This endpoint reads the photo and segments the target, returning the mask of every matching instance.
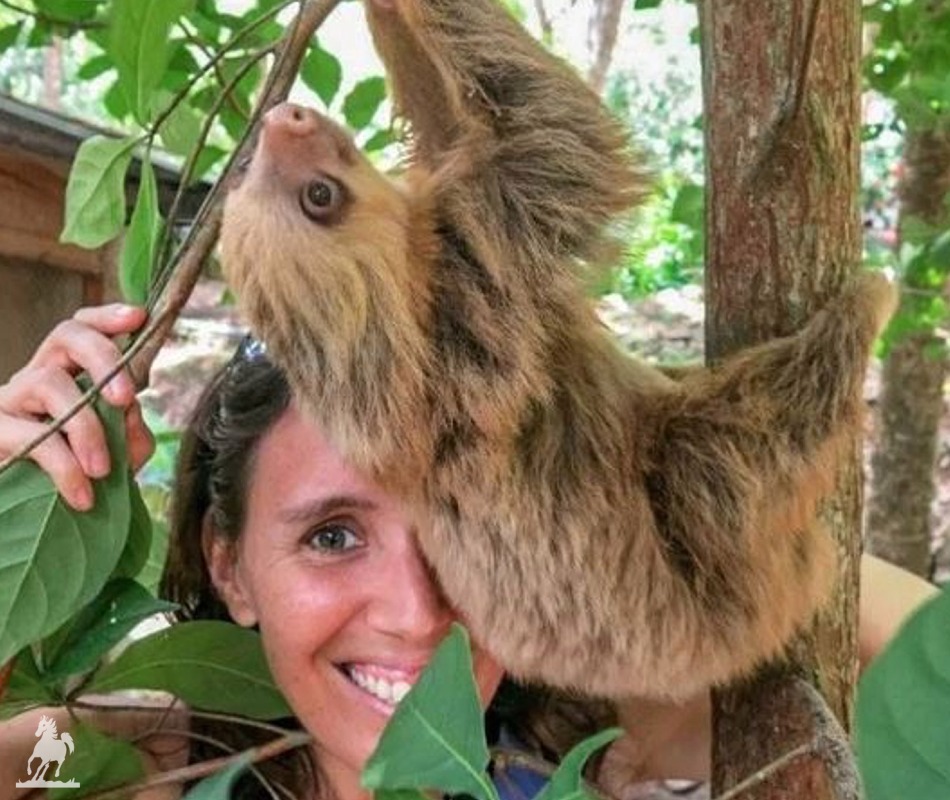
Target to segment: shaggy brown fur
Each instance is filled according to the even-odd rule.
[[[627,150],[628,138],[576,74],[548,54],[493,0],[394,0],[376,0],[367,9],[376,44],[388,68],[398,109],[412,126],[415,165],[398,183],[379,174],[335,125],[311,111],[285,105],[270,113],[254,162],[226,209],[222,242],[223,265],[252,322],[286,370],[303,406],[354,464],[421,501],[432,523],[420,531],[421,542],[447,593],[478,638],[517,676],[602,695],[686,696],[741,673],[776,653],[819,604],[834,569],[830,544],[811,524],[816,503],[831,485],[838,451],[859,424],[861,386],[871,343],[893,308],[892,291],[882,278],[860,277],[800,332],[676,381],[622,353],[599,324],[582,296],[578,268],[603,253],[608,224],[638,199],[644,184]],[[327,175],[344,186],[331,215],[316,223],[302,213],[302,196]]]

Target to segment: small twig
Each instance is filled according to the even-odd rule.
[[[207,720],[251,727],[270,732],[280,736],[293,732],[279,726],[260,720],[217,712],[203,711],[188,707],[187,712],[190,717]],[[106,703],[98,703],[86,700],[74,700],[69,703],[74,707],[99,712],[155,713],[164,715],[169,708],[174,709],[174,702],[168,706],[162,705],[150,706],[130,704],[126,705],[117,705]]]
[[[713,800],[734,800],[739,797],[745,792],[759,785],[787,767],[803,756],[814,755],[816,750],[815,743],[808,743],[795,748],[751,775],[732,788],[714,798]]]
[[[491,759],[495,767],[503,770],[507,768],[516,767],[526,768],[543,776],[549,778],[555,773],[557,767],[544,759],[526,752],[503,747],[492,747],[490,751]],[[584,789],[596,800],[612,800],[588,781],[584,781]]]
[[[230,91],[225,88],[228,83],[227,77],[221,68],[220,60],[213,59],[214,53],[201,39],[199,35],[188,28],[182,19],[178,24],[178,28],[182,31],[189,42],[200,50],[208,59],[211,66],[210,72],[214,74],[220,89],[224,93],[231,108],[236,113],[246,122],[248,121],[248,112],[239,104]]]
[[[139,782],[87,796],[89,800],[116,800],[147,789],[174,784],[181,784],[210,775],[227,768],[240,761],[246,761],[250,764],[256,764],[310,743],[310,735],[298,732],[293,732],[269,743],[234,754],[150,776]]]
[[[208,139],[211,128],[219,113],[223,104],[237,85],[256,64],[272,52],[273,47],[265,47],[255,53],[232,78],[223,89],[206,115],[197,141],[202,144]],[[181,178],[168,215],[168,221],[157,252],[163,254],[168,248],[172,229],[187,187],[191,180],[201,148],[197,146],[190,154],[182,170]],[[158,299],[170,276],[180,263],[178,259],[172,259],[170,268],[160,269],[156,274],[152,289],[154,298]],[[202,223],[200,213],[195,225]],[[222,178],[222,182],[227,174],[228,170]]]

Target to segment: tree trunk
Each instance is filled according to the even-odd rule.
[[[700,4],[707,162],[707,354],[713,361],[741,347],[798,329],[839,287],[860,261],[859,186],[860,4],[855,0],[706,0]],[[833,716],[820,711],[813,692],[790,676],[806,674],[817,685],[840,722],[847,728],[856,673],[856,620],[861,490],[856,457],[842,469],[838,491],[823,513],[823,523],[838,544],[840,557],[836,595],[810,635],[796,646],[791,664],[744,684],[714,693],[713,791],[717,795],[793,749],[823,736],[842,736]],[[849,749],[841,741],[835,753],[823,759],[806,755],[742,796],[759,800],[823,800],[859,796]]]
[[[592,57],[592,64],[588,74],[588,83],[599,95],[603,91],[612,56],[617,40],[625,0],[594,0],[589,27],[589,46]]]
[[[872,461],[872,492],[869,503],[867,544],[870,551],[924,577],[931,578],[931,512],[935,491],[934,467],[936,461],[939,425],[943,411],[943,386],[949,369],[944,344],[931,325],[896,341],[885,359],[876,446]],[[908,130],[905,139],[904,168],[899,189],[901,230],[913,218],[937,227],[950,226],[950,213],[943,202],[950,188],[950,133]],[[902,281],[902,314],[913,315],[918,292],[934,291],[932,286],[920,285],[910,273]]]

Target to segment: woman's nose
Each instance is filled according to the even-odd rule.
[[[445,599],[430,567],[424,560],[413,541],[392,555],[391,563],[383,570],[373,599],[368,610],[368,617],[371,625],[381,632],[407,639],[438,641],[442,638],[455,617]]]

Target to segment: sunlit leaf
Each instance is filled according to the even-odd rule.
[[[183,800],[230,800],[232,788],[242,773],[246,771],[251,762],[250,757],[242,757],[223,770],[214,774],[203,780],[184,796]]]
[[[146,153],[141,162],[140,185],[137,199],[130,224],[125,234],[120,258],[119,273],[119,282],[122,293],[127,301],[139,305],[144,304],[148,297],[152,269],[161,234],[162,226],[155,175],[150,159],[150,154]]]
[[[84,81],[90,81],[105,74],[115,66],[111,58],[104,53],[92,57],[81,65],[77,70],[76,77]]]
[[[592,754],[623,735],[623,729],[612,728],[601,732],[577,744],[563,759],[549,781],[537,796],[536,800],[583,800],[587,798],[593,800],[593,795],[584,787],[583,772],[584,766]]]
[[[145,125],[149,122],[153,93],[160,84],[170,58],[169,32],[173,23],[194,6],[194,0],[114,0],[107,51],[115,61],[119,76],[119,82],[128,102],[129,107],[139,123]]]
[[[100,405],[112,461],[112,469],[108,477],[95,482],[95,507],[87,513],[75,512],[64,504],[47,474],[32,462],[19,462],[0,475],[0,529],[3,533],[3,545],[0,549],[0,664],[25,647],[58,629],[78,609],[90,602],[103,587],[122,553],[128,533],[130,517],[128,467],[125,452],[122,412],[105,405]]]
[[[385,148],[394,142],[394,138],[392,132],[388,129],[383,129],[374,134],[363,144],[362,149],[367,152],[374,152]]]
[[[424,672],[396,709],[362,773],[362,784],[369,789],[429,789],[449,793],[464,793],[483,800],[497,800],[497,792],[485,773],[490,758],[485,736],[483,714],[474,677],[467,634],[461,626],[453,625],[452,631],[439,647]]]
[[[98,10],[106,0],[34,0],[34,4],[38,12],[62,21],[85,21],[93,18]]]
[[[300,76],[306,86],[314,92],[321,99],[325,106],[329,107],[339,90],[342,79],[342,68],[338,59],[314,41],[302,64]]]
[[[386,91],[384,79],[378,76],[365,79],[356,84],[346,97],[343,104],[343,112],[347,123],[353,130],[360,130],[367,126],[372,120],[386,96]]]
[[[169,692],[196,708],[227,713],[237,713],[254,718],[270,719],[288,716],[291,712],[272,679],[256,632],[225,622],[202,621],[180,623],[133,643],[113,662],[100,670],[85,689],[90,692],[107,692],[122,689],[152,689]]]
[[[69,177],[66,193],[65,224],[60,241],[92,249],[97,248],[114,238],[120,233],[125,222],[126,204],[124,186],[125,177],[137,138],[115,139],[103,136],[94,136],[84,141],[77,152]]]
[[[202,128],[203,121],[201,115],[185,101],[178,103],[171,112],[160,129],[159,134],[163,143],[168,150],[179,155],[188,156],[197,144]]]
[[[74,741],[74,748],[63,762],[59,781],[76,781],[78,788],[48,790],[51,800],[65,800],[133,783],[145,775],[141,754],[135,746],[129,742],[106,735],[86,724],[78,722],[72,724],[68,730],[59,731],[60,740],[65,740],[67,735]],[[45,778],[49,779],[53,776],[51,769]]]
[[[881,655],[872,662],[860,680],[856,710],[856,737],[858,758],[868,800],[891,800],[895,798],[933,799],[950,797],[950,634],[950,591],[945,590],[915,613]]]
[[[0,28],[0,53],[15,45],[23,28],[24,23],[21,21],[16,23]]]
[[[110,582],[99,596],[69,623],[69,629],[58,649],[58,655],[43,675],[44,681],[52,684],[68,676],[85,672],[91,669],[140,622],[159,613],[171,611],[178,607],[174,604],[157,599],[136,582],[127,578],[120,578]]]

